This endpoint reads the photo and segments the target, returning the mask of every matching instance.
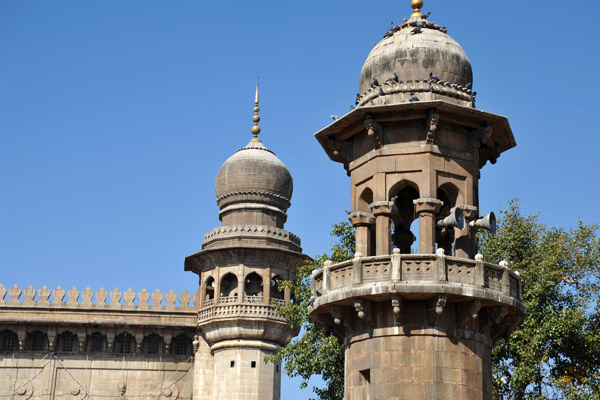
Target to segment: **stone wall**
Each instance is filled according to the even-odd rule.
[[[87,398],[91,400],[102,398],[111,398],[179,400],[192,399],[193,369],[193,357],[117,355],[59,354],[41,353],[0,353],[0,398],[19,400],[66,399],[77,400]]]

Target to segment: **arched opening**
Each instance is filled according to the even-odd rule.
[[[276,275],[271,278],[270,284],[271,286],[271,298],[273,299],[284,300],[284,292],[280,290],[279,290],[277,282],[282,280],[282,278],[277,275]]]
[[[449,182],[439,187],[437,191],[437,198],[443,202],[443,204],[438,213],[438,220],[449,216],[456,205],[460,195],[458,188]],[[455,229],[451,226],[445,226],[441,227],[436,227],[436,241],[438,248],[443,248],[446,255],[453,255],[455,236]]]
[[[0,333],[0,352],[13,352],[18,350],[18,337],[16,333],[9,330],[5,330]]]
[[[263,280],[261,276],[254,271],[246,276],[244,290],[246,297],[261,297],[262,299],[263,293]]]
[[[163,339],[159,334],[153,333],[144,337],[143,342],[143,350],[144,354],[153,355],[158,355],[163,354]]]
[[[102,353],[106,351],[106,345],[107,341],[105,336],[99,332],[95,332],[87,336],[86,344],[88,353]]]
[[[78,346],[79,342],[77,337],[78,336],[68,331],[66,331],[58,335],[57,342],[57,352],[62,353],[74,353],[78,351]]]
[[[46,351],[48,348],[48,339],[46,333],[37,330],[26,334],[26,350],[31,352],[35,352]]]
[[[204,302],[211,301],[214,299],[215,281],[216,280],[212,277],[208,277],[210,278],[206,279],[205,286]]]
[[[357,210],[361,212],[370,212],[370,208],[369,207],[373,202],[373,193],[371,189],[369,188],[365,188],[358,199]]]
[[[402,254],[410,254],[412,245],[416,240],[416,235],[411,230],[411,226],[416,217],[414,205],[413,201],[419,198],[419,192],[416,185],[411,182],[404,181],[392,188],[392,201],[394,201],[396,207],[392,216],[393,227],[392,230],[392,244],[399,249]]]
[[[115,341],[115,353],[120,354],[133,354],[135,351],[135,337],[127,332],[124,332],[116,336]]]
[[[238,280],[236,276],[232,273],[228,273],[222,277],[220,283],[220,297],[238,297]]]

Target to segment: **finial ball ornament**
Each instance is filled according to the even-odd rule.
[[[411,2],[411,6],[414,10],[413,15],[412,13],[411,18],[422,17],[422,12],[421,14],[420,10],[423,6],[423,1],[421,0],[412,0]]]

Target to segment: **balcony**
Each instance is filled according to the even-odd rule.
[[[508,263],[504,262],[498,265],[485,262],[479,254],[475,260],[446,256],[440,251],[436,254],[401,254],[395,249],[392,255],[361,257],[334,265],[328,262],[321,270],[313,272],[312,289],[315,300],[312,309],[324,305],[355,297],[378,297],[386,293],[396,293],[408,298],[425,298],[435,294],[445,294],[486,299],[493,303],[514,304],[522,302],[522,290],[520,276],[508,268]]]

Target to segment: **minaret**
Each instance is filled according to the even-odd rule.
[[[294,280],[296,268],[307,258],[302,253],[299,237],[284,229],[293,189],[292,178],[287,168],[260,140],[258,83],[257,83],[252,130],[253,136],[248,145],[235,153],[223,164],[217,175],[215,188],[222,226],[206,234],[201,251],[186,258],[185,269],[195,272],[200,278],[200,291],[198,319],[198,337],[195,343],[195,373],[194,400],[251,400],[280,399],[280,363],[264,363],[265,356],[271,355],[298,333],[275,311],[275,304],[285,305],[290,302],[290,290],[278,291],[276,280]]]
[[[463,49],[439,26],[422,14],[423,0],[412,0],[413,15],[400,26],[392,26],[370,53],[362,69],[356,108],[315,135],[331,159],[344,165],[351,182],[351,211],[348,217],[356,229],[356,254],[354,260],[334,265],[328,264],[313,273],[313,303],[309,310],[310,318],[343,340],[346,350],[345,399],[492,399],[491,350],[495,340],[511,332],[524,315],[520,277],[504,262],[499,265],[489,264],[476,252],[476,229],[496,229],[493,214],[480,218],[478,195],[479,170],[489,161],[494,164],[501,153],[516,145],[507,118],[476,109],[471,65]]]

